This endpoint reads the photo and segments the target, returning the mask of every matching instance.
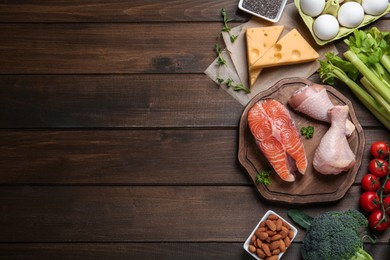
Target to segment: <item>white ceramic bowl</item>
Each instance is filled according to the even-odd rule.
[[[243,2],[246,0],[240,0],[238,5],[239,9],[240,9],[253,15],[261,18],[274,23],[278,22],[280,19],[283,11],[287,2],[287,0],[282,0],[281,4],[279,7],[277,15],[273,18],[267,17],[248,9],[244,7],[243,6]],[[260,2],[263,0],[257,0]]]
[[[249,251],[248,247],[249,247],[251,240],[251,239],[255,232],[258,228],[259,227],[261,222],[267,219],[270,214],[274,214],[278,216],[281,219],[290,225],[291,229],[294,231],[294,235],[292,239],[291,240],[292,243],[298,232],[298,231],[291,223],[287,221],[279,215],[273,211],[272,210],[268,210],[261,219],[255,227],[251,233],[246,240],[243,246],[245,250],[246,251],[256,259],[258,260],[262,260],[262,258],[260,258],[255,254]],[[280,259],[284,253],[283,252],[278,255],[278,259]]]

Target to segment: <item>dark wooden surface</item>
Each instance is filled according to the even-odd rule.
[[[220,9],[226,7],[233,26],[246,21],[251,17],[237,10],[238,1],[136,0],[12,1],[0,0],[0,259],[252,259],[242,248],[243,242],[264,213],[270,208],[287,218],[288,205],[267,202],[261,198],[237,159],[238,125],[244,107],[212,82],[203,72],[215,57],[213,46],[222,24]],[[338,89],[352,101],[366,136],[362,166],[354,184],[342,200],[332,203],[304,205],[299,207],[312,215],[331,210],[358,209],[359,181],[366,171],[369,160],[368,144],[380,139],[390,141],[389,133],[357,100],[345,87],[340,84]],[[380,236],[376,245],[365,244],[366,249],[377,259],[385,259],[390,255],[388,231]],[[283,259],[299,259],[304,230],[301,231]],[[390,21],[388,16],[374,24],[383,29],[390,29]],[[339,41],[336,46],[341,50],[346,47]],[[310,80],[319,82],[318,75],[313,75]]]

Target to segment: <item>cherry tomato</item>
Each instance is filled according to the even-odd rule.
[[[388,169],[388,162],[382,159],[374,159],[370,161],[369,166],[369,172],[374,175],[378,177],[383,177],[387,175]]]
[[[359,202],[360,206],[366,211],[368,212],[372,212],[378,209],[380,205],[380,199],[376,192],[369,191],[365,191],[367,192],[362,193],[360,197]]]
[[[386,215],[384,219],[383,216],[383,214],[381,210],[377,210],[373,212],[372,212],[369,217],[368,219],[370,227],[378,231],[382,231],[388,228],[390,224],[390,217],[389,219]]]
[[[371,144],[370,151],[371,153],[374,158],[384,159],[388,158],[389,154],[389,146],[386,142],[382,141],[377,141]]]
[[[382,201],[384,208],[385,211],[388,216],[390,217],[390,196],[386,197],[384,197]]]
[[[384,183],[383,188],[384,186],[384,190],[383,190],[385,194],[389,194],[390,192],[390,179],[389,179]]]
[[[378,179],[379,178],[374,175],[370,174],[365,174],[367,175],[364,175],[361,181],[361,185],[364,190],[367,191],[376,191],[379,189],[380,185],[380,183]]]

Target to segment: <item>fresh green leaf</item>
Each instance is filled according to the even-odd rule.
[[[359,75],[359,71],[354,67],[352,63],[348,61],[343,59],[332,52],[328,53],[325,56],[328,62],[336,66],[342,70],[346,73],[347,73],[348,77],[352,79],[352,80],[356,80],[357,79]]]
[[[291,209],[289,210],[288,211],[288,216],[296,223],[303,228],[307,230],[310,226],[313,219],[313,218],[302,211],[295,209]]]

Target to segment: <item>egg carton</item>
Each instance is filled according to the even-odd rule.
[[[388,6],[384,13],[383,13],[379,15],[371,15],[365,14],[363,20],[360,25],[354,28],[348,28],[341,26],[340,27],[338,34],[333,38],[329,40],[322,40],[318,38],[315,34],[313,30],[313,24],[315,20],[315,16],[314,18],[303,13],[300,6],[300,0],[294,0],[294,3],[299,13],[305,24],[308,28],[314,39],[317,44],[321,46],[331,42],[339,39],[345,37],[350,34],[356,29],[363,27],[375,21],[384,16],[390,12],[390,4],[388,4]]]

